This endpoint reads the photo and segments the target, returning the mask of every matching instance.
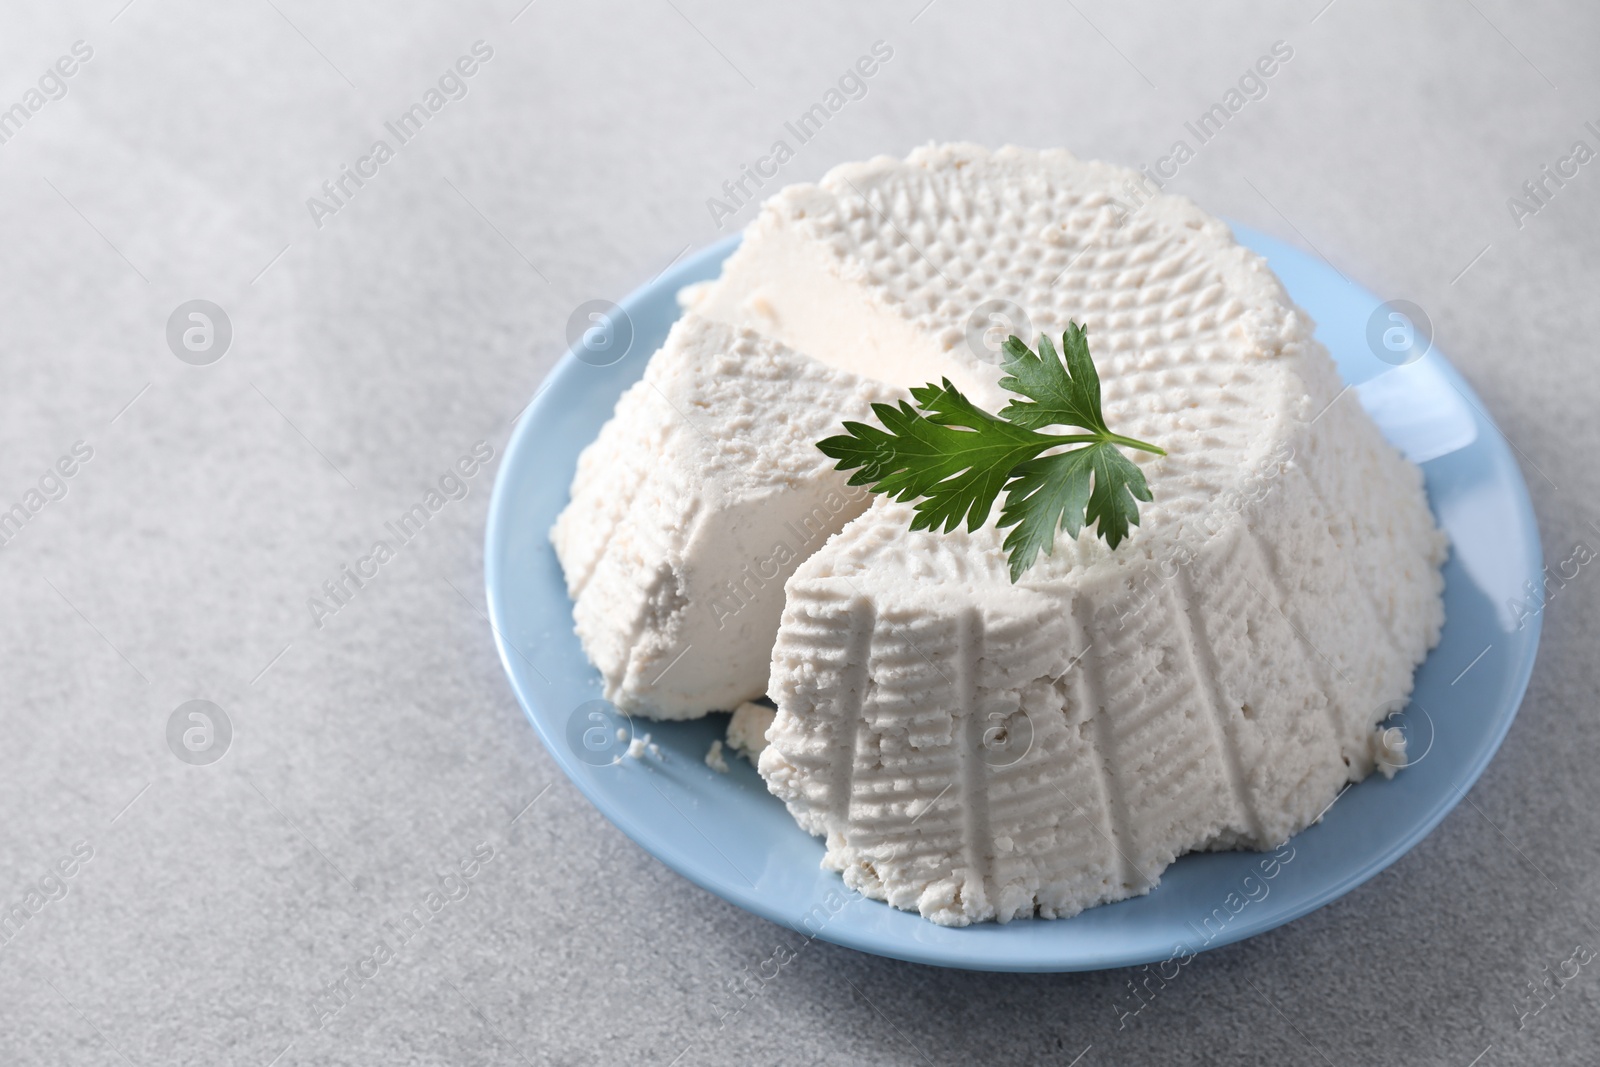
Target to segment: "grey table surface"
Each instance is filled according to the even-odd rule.
[[[1600,138],[1600,13],[1591,5],[1476,0],[1183,4],[982,4],[969,0],[787,6],[672,0],[436,4],[103,0],[7,5],[1,26],[0,128],[0,509],[24,505],[0,552],[0,907],[24,909],[0,945],[0,1064],[516,1064],[1399,1063],[1442,1065],[1596,1062],[1600,976],[1587,967],[1539,1013],[1519,1020],[1528,986],[1600,940],[1595,630],[1600,583],[1585,569],[1550,601],[1533,685],[1503,749],[1463,804],[1409,856],[1336,903],[1262,937],[1204,954],[1137,1016],[1118,1022],[1131,974],[983,975],[902,964],[819,943],[734,1018],[718,1021],[711,995],[773,952],[786,933],[692,886],[621,836],[563,778],[511,698],[484,619],[480,545],[494,461],[335,616],[314,621],[307,602],[480,440],[500,454],[511,420],[555,361],[574,307],[621,294],[752,217],[715,218],[707,203],[878,40],[894,55],[784,168],[783,181],[812,180],[834,164],[943,139],[1050,146],[1127,163],[1154,163],[1278,41],[1293,53],[1172,183],[1206,207],[1304,246],[1380,294],[1416,302],[1519,453],[1552,562],[1600,545],[1596,359],[1600,164],[1528,198],[1522,186]],[[427,926],[330,1018],[318,998],[364,955],[383,923],[489,848]],[[212,700],[233,725],[211,764],[181,762],[167,735],[176,708]],[[221,336],[170,346],[168,319],[195,298],[222,308],[232,337],[216,361]],[[360,160],[443,77],[439,112],[380,165]],[[358,165],[370,176],[333,200],[321,188]],[[481,60],[459,81],[445,77],[478,41]]]

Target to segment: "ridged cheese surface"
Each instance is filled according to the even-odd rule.
[[[1427,507],[1420,472],[1383,441],[1266,265],[1185,199],[1138,191],[1136,173],[1051,152],[947,146],[835,169],[817,185],[790,188],[769,201],[718,282],[696,299],[701,314],[758,329],[835,367],[906,386],[948,376],[992,410],[1003,402],[997,366],[966,340],[972,309],[997,298],[1022,307],[1037,332],[1059,336],[1069,319],[1086,324],[1112,429],[1166,447],[1167,457],[1135,453],[1154,494],[1130,539],[1114,552],[1088,531],[1011,584],[1000,530],[908,533],[910,506],[878,498],[789,578],[768,689],[779,708],[759,770],[805,829],[826,839],[826,863],[862,892],[944,924],[1061,915],[1150,890],[1173,859],[1193,849],[1274,846],[1318,817],[1345,782],[1367,776],[1383,743],[1374,728],[1410,692],[1413,669],[1439,637],[1444,543]]]
[[[840,420],[871,418],[870,403],[899,395],[896,391],[810,359],[772,340],[689,313],[677,323],[638,383],[626,391],[596,440],[580,455],[570,501],[550,533],[575,604],[576,631],[603,680],[605,697],[630,714],[659,718],[694,718],[764,694],[785,581],[799,562],[868,505],[869,495],[835,471],[814,442],[840,431]]]

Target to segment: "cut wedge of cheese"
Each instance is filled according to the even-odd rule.
[[[639,381],[622,395],[612,418],[580,457],[569,503],[550,534],[575,604],[576,628],[586,652],[602,675],[605,697],[630,714],[669,719],[697,717],[764,694],[785,581],[799,562],[868,505],[867,490],[849,486],[814,443],[838,431],[841,420],[871,418],[870,403],[900,396],[899,391],[817,362],[769,339],[689,313],[677,323]]]
[[[1172,860],[1190,850],[1274,846],[1318,817],[1344,784],[1369,774],[1385,743],[1375,727],[1411,690],[1413,669],[1440,635],[1443,541],[1428,510],[1419,469],[1399,457],[1340,383],[1329,358],[1266,265],[1186,199],[1156,194],[1136,172],[1046,152],[953,145],[834,169],[817,185],[787,189],[769,201],[717,283],[694,295],[700,314],[760,330],[838,369],[906,385],[948,377],[992,411],[1004,400],[996,364],[967,339],[972,312],[998,300],[1021,308],[1036,333],[1058,337],[1070,319],[1087,325],[1111,428],[1168,449],[1165,458],[1134,452],[1154,494],[1132,536],[1113,552],[1090,531],[1058,545],[1014,586],[999,530],[909,533],[910,505],[879,499],[794,571],[773,653],[769,694],[779,707],[759,771],[854,889],[942,924],[1059,915],[1149,891]]]

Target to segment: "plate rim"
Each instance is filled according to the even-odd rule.
[[[911,940],[877,941],[827,923],[814,935],[803,934],[790,919],[755,892],[745,893],[702,875],[702,867],[655,838],[584,775],[574,773],[562,753],[561,739],[548,732],[531,705],[538,703],[519,681],[512,655],[522,656],[504,637],[505,609],[501,594],[504,585],[499,565],[504,540],[512,535],[505,524],[511,474],[545,410],[557,402],[555,387],[587,366],[569,347],[542,381],[508,438],[491,494],[484,534],[484,575],[489,624],[502,668],[526,720],[564,775],[607,820],[652,857],[703,890],[786,929],[869,954],[919,964],[981,972],[1068,973],[1134,966],[1157,962],[1144,953],[1104,951],[1062,961],[994,960],[966,957],[955,961],[949,952]],[[1240,919],[1196,951],[1207,952],[1286,925],[1345,896],[1408,854],[1459,805],[1499,750],[1526,697],[1542,637],[1543,612],[1530,621],[1526,657],[1509,669],[1508,704],[1486,745],[1453,789],[1388,850],[1310,893],[1305,900],[1266,918]],[[1437,370],[1474,408],[1474,424],[1487,426],[1499,440],[1491,443],[1509,466],[1517,523],[1528,530],[1535,574],[1544,566],[1543,546],[1527,480],[1484,402],[1437,346],[1430,354]],[[635,288],[617,304],[629,314],[664,289],[679,289],[710,260],[723,261],[743,237],[737,232],[691,252],[655,278]],[[1310,253],[1255,229],[1224,218],[1237,239],[1247,234],[1251,246],[1273,246],[1276,253],[1313,261]],[[1366,288],[1348,281],[1348,286],[1370,297]]]

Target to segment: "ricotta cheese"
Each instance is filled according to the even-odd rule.
[[[756,329],[841,370],[906,385],[947,376],[985,406],[1002,403],[998,367],[965,339],[971,311],[994,299],[1020,306],[1037,332],[1059,336],[1070,318],[1087,325],[1112,428],[1167,448],[1165,458],[1133,452],[1154,493],[1130,539],[1113,552],[1091,532],[1066,540],[1013,586],[998,530],[908,533],[912,507],[881,498],[805,561],[788,581],[767,691],[778,707],[758,769],[804,829],[826,840],[825,863],[859,891],[942,924],[1071,915],[1088,906],[1148,892],[1170,862],[1189,850],[1274,846],[1315,819],[1345,784],[1370,774],[1386,744],[1374,728],[1411,689],[1413,669],[1439,637],[1444,539],[1432,523],[1418,470],[1392,449],[1342,388],[1328,356],[1266,265],[1185,198],[1156,195],[1129,211],[1138,173],[1049,152],[952,145],[834,169],[818,185],[789,188],[767,203],[717,283],[691,297],[699,314]]]
[[[1397,727],[1380,727],[1375,732],[1373,740],[1373,753],[1377,768],[1386,778],[1392,779],[1397,771],[1405,768],[1408,764],[1407,739],[1405,733]]]
[[[666,719],[694,718],[764,694],[786,579],[801,560],[868,505],[866,488],[852,488],[815,445],[847,419],[870,419],[870,404],[902,395],[892,388],[824,364],[747,330],[690,313],[677,323],[639,381],[621,396],[612,418],[579,458],[571,499],[550,533],[575,604],[576,631],[602,677],[605,697],[629,714]]]
[[[774,708],[752,702],[745,702],[735,709],[725,734],[728,746],[754,764],[768,744],[766,736],[777,714]]]

